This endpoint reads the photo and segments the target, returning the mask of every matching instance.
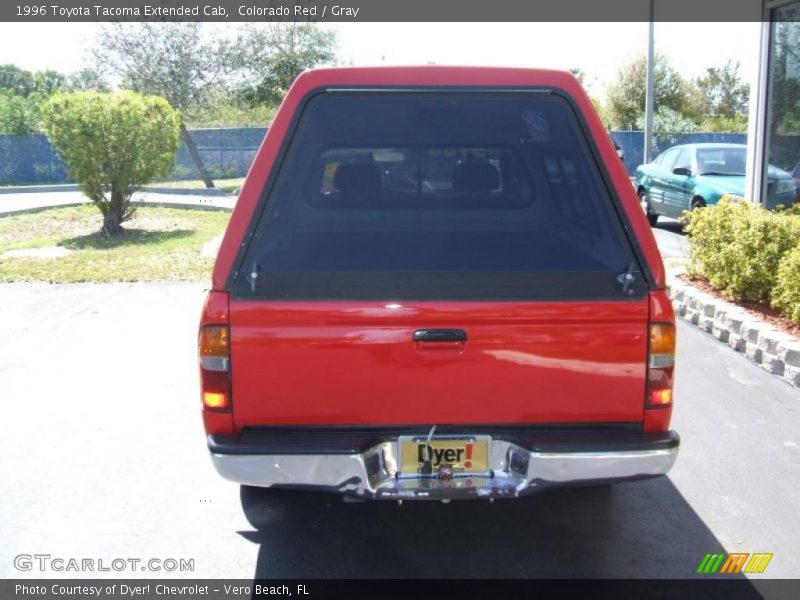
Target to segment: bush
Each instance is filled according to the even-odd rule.
[[[790,214],[774,213],[746,202],[732,202],[724,198],[717,205],[693,211],[685,215],[682,220],[691,239],[690,273],[703,276],[717,289],[735,298],[767,303],[771,297],[777,271],[782,258],[800,243],[800,219]]]
[[[104,218],[102,230],[107,236],[121,232],[121,223],[132,217],[134,210],[130,203],[131,196],[139,187],[155,179],[165,177],[173,165],[179,142],[180,113],[170,107],[166,100],[155,96],[145,96],[131,92],[121,92],[114,94],[91,92],[80,92],[69,94],[55,94],[42,109],[42,127],[66,164],[69,175],[100,210]]]
[[[800,244],[783,257],[779,263],[776,282],[772,292],[772,304],[794,322],[800,324]]]
[[[775,210],[775,212],[784,215],[791,216],[800,217],[800,203],[796,203],[790,206],[779,205]]]

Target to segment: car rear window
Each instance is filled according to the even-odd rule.
[[[697,155],[698,171],[700,175],[732,175],[745,176],[746,154],[746,148],[737,148],[723,147],[719,148],[697,149]]]
[[[237,295],[276,298],[445,298],[618,297],[624,293],[616,277],[635,263],[631,248],[571,105],[558,95],[541,93],[456,93],[331,91],[315,95],[306,103],[284,155],[265,192],[266,196],[233,286]]]

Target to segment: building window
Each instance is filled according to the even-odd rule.
[[[775,167],[784,171],[793,172],[800,178],[800,1],[776,7],[771,13],[771,27],[769,61],[769,88],[766,133],[766,163],[770,165],[765,184],[767,199],[776,192],[770,188],[776,176]]]

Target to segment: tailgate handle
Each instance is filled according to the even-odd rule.
[[[413,332],[413,341],[418,342],[467,342],[467,334],[465,330],[461,329],[419,329]]]

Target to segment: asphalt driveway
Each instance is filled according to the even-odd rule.
[[[676,220],[664,217],[661,217],[656,226],[651,228],[655,237],[663,259],[669,263],[669,259],[681,259],[689,257],[690,244],[683,232],[682,225]]]
[[[194,559],[193,577],[690,577],[706,552],[773,552],[774,557],[763,577],[800,577],[800,499],[795,491],[800,477],[800,391],[772,376],[707,335],[680,323],[674,427],[682,434],[683,447],[670,477],[597,489],[564,490],[519,501],[436,504],[345,504],[340,501],[299,501],[255,530],[244,517],[238,487],[217,477],[208,458],[199,415],[195,354],[196,325],[203,294],[203,285],[113,284],[89,285],[0,284],[0,382],[4,414],[0,422],[0,496],[5,501],[0,516],[0,577],[81,575],[77,573],[18,572],[13,558],[21,553],[111,560],[116,557]]]

